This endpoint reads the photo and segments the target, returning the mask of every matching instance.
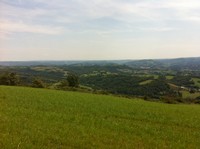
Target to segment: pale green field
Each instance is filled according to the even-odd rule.
[[[166,76],[166,79],[169,80],[173,79],[175,77],[173,76]]]
[[[183,99],[184,98],[190,98],[194,99],[200,96],[200,93],[199,92],[193,93],[188,92],[190,91],[181,91]]]
[[[20,87],[10,87],[0,86],[0,149],[59,149],[70,148],[83,149],[98,148],[102,149],[147,148],[172,148],[170,149],[181,148],[196,149],[200,147],[200,105],[177,105],[149,102],[137,99],[129,99],[103,95],[97,95],[85,93],[60,91],[43,89],[39,89]]]
[[[197,85],[200,89],[200,79],[198,78],[194,78],[192,79],[194,82],[196,87]]]
[[[140,82],[139,85],[145,85],[150,83],[154,80],[145,80],[147,81]]]

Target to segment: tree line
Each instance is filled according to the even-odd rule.
[[[22,80],[19,74],[18,74],[14,72],[6,72],[8,73],[1,74],[0,77],[0,85],[18,86],[29,86],[37,88],[46,88],[48,85],[48,83],[44,82],[42,79],[38,78],[28,78],[31,80],[31,84],[29,84],[26,82],[22,81]],[[59,83],[60,87],[60,88],[69,87],[78,87],[79,85],[79,80],[78,76],[72,73],[68,73],[70,74],[67,74],[66,78],[63,79],[56,83]]]

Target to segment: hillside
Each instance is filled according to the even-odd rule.
[[[0,66],[53,66],[61,66],[65,65],[68,66],[93,66],[95,65],[102,66],[110,64],[114,64],[123,65],[129,66],[133,68],[143,68],[160,69],[173,69],[177,70],[186,69],[193,70],[200,69],[200,57],[195,57],[191,58],[189,57],[188,58],[184,58],[164,59],[151,59],[131,60],[87,60],[67,61],[0,61]]]
[[[76,79],[76,87],[80,86],[87,90],[94,92],[102,92],[110,94],[120,95],[132,97],[140,97],[150,100],[155,100],[173,103],[200,103],[200,56],[195,58],[162,59],[136,60],[119,60],[97,61],[44,61],[10,62],[0,62],[0,85],[12,85],[14,84],[9,84],[9,75],[11,79],[13,74],[18,81],[14,85],[26,86],[37,86],[32,82],[38,81],[43,85],[41,87],[59,89],[64,90],[69,84],[69,75]],[[185,96],[186,91],[189,96]]]
[[[99,95],[75,92],[69,92],[43,89],[39,89],[20,87],[14,87],[0,86],[0,149],[9,148],[73,148],[146,148],[198,148],[200,145],[200,105],[172,105],[160,103],[149,102],[138,99],[133,100],[129,99],[103,95]]]

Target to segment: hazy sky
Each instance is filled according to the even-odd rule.
[[[200,0],[0,0],[0,60],[76,60],[124,59],[162,58],[200,56]]]

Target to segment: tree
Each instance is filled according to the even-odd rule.
[[[166,76],[162,75],[160,75],[158,79],[162,81],[165,81],[166,80]]]
[[[195,91],[194,89],[190,89],[189,91],[192,95],[193,93],[194,95]]]
[[[64,89],[69,86],[69,84],[67,80],[63,80],[55,84],[56,86],[56,88],[60,89]]]
[[[68,85],[71,87],[78,87],[79,83],[79,80],[77,75],[73,74],[68,74],[67,77]]]
[[[19,85],[20,81],[20,80],[19,76],[15,73],[11,72],[13,73],[7,73],[3,74],[0,78],[0,85],[11,85],[12,86]]]
[[[199,96],[195,98],[198,100],[200,100],[200,96]]]
[[[34,79],[32,83],[32,87],[39,88],[45,88],[45,85],[43,81],[39,79]]]

